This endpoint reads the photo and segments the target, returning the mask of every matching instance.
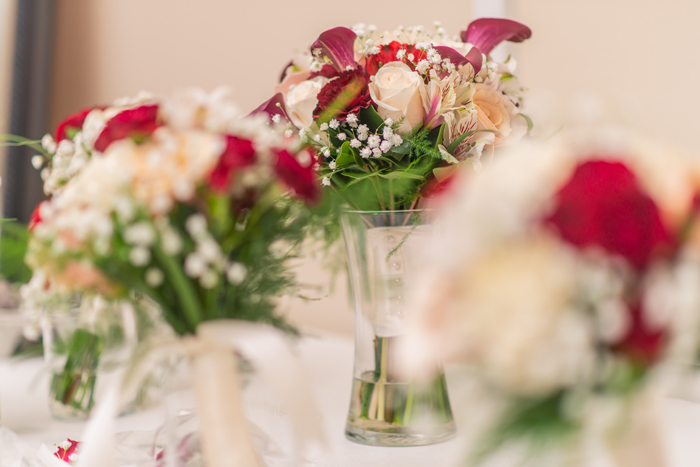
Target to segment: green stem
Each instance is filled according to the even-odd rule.
[[[189,330],[193,332],[202,317],[200,313],[201,309],[196,293],[181,267],[175,260],[175,258],[166,254],[159,243],[156,243],[153,248],[155,259],[162,265],[164,270],[171,280],[173,284],[173,288],[178,296],[180,304],[182,308],[185,320],[189,326]]]

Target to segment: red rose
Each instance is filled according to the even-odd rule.
[[[367,58],[366,65],[367,72],[371,76],[375,75],[382,66],[388,63],[396,61],[401,61],[405,63],[413,70],[415,69],[414,63],[416,64],[427,57],[427,52],[423,50],[417,49],[414,45],[406,44],[402,44],[396,41],[392,41],[391,43],[381,46],[378,54],[372,55]],[[397,52],[402,49],[406,51],[404,58],[400,60],[397,59]],[[408,58],[409,53],[414,55],[413,61]]]
[[[157,120],[158,108],[158,104],[151,104],[125,110],[121,112],[109,120],[95,142],[94,146],[97,151],[104,152],[112,142],[130,137],[139,140],[149,136],[160,126]]]
[[[556,227],[563,238],[572,244],[581,247],[598,245],[610,253],[622,256],[638,269],[643,269],[652,257],[658,255],[671,255],[674,250],[674,241],[661,219],[658,208],[650,197],[642,191],[633,173],[622,163],[598,160],[586,162],[578,166],[570,180],[559,191],[556,196],[556,207],[553,213],[545,222]]]
[[[93,109],[103,109],[106,107],[89,107],[91,108],[86,108],[78,112],[67,117],[59,123],[56,129],[54,138],[57,143],[65,139],[72,138],[73,134],[81,130],[87,116]]]
[[[235,136],[226,135],[226,147],[219,159],[209,178],[209,182],[213,189],[220,192],[224,192],[229,189],[230,184],[238,170],[244,167],[254,164],[256,159],[256,153],[253,144],[250,140],[239,138]]]
[[[69,439],[66,440],[70,445],[66,448],[59,446],[57,451],[53,455],[58,458],[67,462],[71,461],[71,456],[75,453],[80,443]]]
[[[306,153],[310,159],[309,165],[304,166],[285,149],[274,151],[277,156],[276,173],[284,183],[287,186],[297,195],[311,203],[317,202],[320,196],[319,186],[316,179],[316,173],[314,167],[315,158],[307,151]]]
[[[644,367],[648,367],[655,363],[659,357],[665,343],[666,336],[663,329],[655,330],[651,329],[644,319],[644,315],[640,306],[637,304],[629,309],[630,325],[627,331],[620,341],[612,345],[611,349],[624,355],[636,364]]]
[[[314,118],[317,118],[327,110],[332,110],[334,119],[343,121],[348,113],[357,113],[362,108],[367,108],[370,104],[371,100],[368,87],[369,77],[364,69],[359,66],[352,70],[341,72],[336,79],[334,79],[325,84],[317,96],[318,103],[313,113]]]
[[[47,201],[41,201],[35,208],[31,216],[28,226],[28,231],[31,232],[36,228],[36,226],[40,224],[43,220],[41,216],[41,206]]]

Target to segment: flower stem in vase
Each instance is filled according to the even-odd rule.
[[[78,329],[74,333],[69,344],[67,359],[62,371],[52,376],[50,392],[50,402],[52,415],[58,419],[78,420],[87,418],[94,404],[94,392],[98,367],[102,351],[103,344],[100,337],[84,329]]]

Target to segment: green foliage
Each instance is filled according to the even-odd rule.
[[[477,449],[472,454],[469,465],[477,466],[481,464],[507,444],[522,441],[526,442],[531,454],[534,455],[570,437],[580,428],[579,423],[571,419],[564,410],[565,394],[560,392],[544,398],[523,398],[512,401],[498,422],[478,445]]]
[[[0,223],[0,277],[5,280],[12,283],[23,284],[29,281],[31,277],[31,271],[25,263],[24,258],[27,249],[28,241],[28,234],[27,227],[23,224],[9,220]]]
[[[299,201],[286,197],[280,198],[277,190],[268,190],[254,205],[243,209],[232,206],[228,199],[212,193],[201,193],[210,236],[220,245],[227,260],[244,265],[247,273],[241,283],[231,283],[223,273],[214,288],[205,288],[199,280],[187,276],[184,266],[188,255],[194,252],[197,246],[187,232],[186,224],[189,217],[199,211],[193,206],[179,203],[169,214],[169,223],[183,240],[183,248],[179,254],[167,254],[163,248],[162,239],[158,238],[152,248],[151,266],[163,271],[165,280],[158,286],[148,285],[146,278],[148,268],[133,266],[129,261],[129,253],[133,247],[122,237],[123,227],[116,228],[111,251],[96,261],[96,265],[115,281],[152,299],[159,305],[166,319],[178,334],[193,333],[199,323],[206,320],[228,318],[265,322],[291,332],[296,332],[275,312],[275,299],[295,286],[295,279],[287,267],[287,261],[295,256],[312,225],[319,226],[333,208],[327,201],[311,209]],[[324,229],[329,238],[339,235],[331,228]],[[138,220],[150,222],[150,218],[144,211]],[[114,215],[114,223],[119,226],[119,219]]]
[[[337,148],[332,151],[331,159],[337,164],[334,170],[325,165],[321,170],[321,175],[329,178],[338,202],[349,205],[354,209],[370,211],[411,209],[418,197],[420,189],[431,176],[433,169],[443,162],[443,157],[437,146],[442,143],[444,124],[429,131],[419,125],[408,134],[402,137],[404,142],[378,157],[361,158],[358,150],[350,146],[349,140],[356,137],[354,133],[343,127],[328,132],[331,144]],[[381,134],[385,126],[384,121],[371,106],[360,111],[360,120],[369,127],[370,134]],[[347,135],[344,143],[336,137],[340,131]],[[397,130],[400,123],[393,123],[392,130]]]

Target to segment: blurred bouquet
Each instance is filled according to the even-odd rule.
[[[315,182],[314,157],[294,138],[288,138],[269,125],[266,116],[239,118],[236,108],[223,92],[205,93],[193,89],[162,102],[141,99],[105,109],[87,110],[61,124],[56,134],[57,147],[48,136],[44,142],[50,160],[42,175],[53,198],[39,206],[32,221],[27,263],[57,290],[98,292],[108,297],[125,296],[130,289],[142,293],[158,304],[169,324],[180,334],[191,333],[202,320],[226,317],[259,320],[285,327],[282,319],[274,314],[273,298],[293,283],[284,263],[304,234],[308,212],[304,205],[316,203],[320,194]]]
[[[43,154],[35,158],[51,198],[36,209],[30,225],[30,238],[26,260],[34,275],[24,292],[27,308],[44,309],[60,306],[70,308],[70,298],[82,297],[82,303],[96,303],[89,297],[97,295],[107,300],[110,309],[157,308],[176,334],[192,334],[201,321],[228,318],[265,322],[289,331],[294,331],[275,311],[275,298],[294,287],[294,278],[286,263],[304,237],[311,212],[306,208],[320,200],[314,158],[295,138],[286,138],[262,116],[242,118],[224,90],[207,93],[194,89],[159,102],[148,96],[118,102],[110,107],[88,109],[62,122],[54,135],[43,139]],[[84,326],[84,307],[78,311],[78,328],[69,339],[54,339],[66,352],[64,370],[54,377],[52,399],[86,413],[92,408],[95,373],[110,335],[96,330],[107,327],[108,315],[92,313],[91,326]],[[139,337],[148,332],[138,314],[123,322],[134,326]]]
[[[700,249],[696,199],[700,170],[697,164],[633,140],[592,150],[589,137],[584,145],[571,144],[570,140],[518,151],[456,189],[440,217],[445,234],[436,236],[416,308],[419,318],[410,366],[430,365],[426,354],[473,365],[489,389],[503,399],[505,408],[474,456],[479,462],[508,442],[524,443],[534,448],[576,439],[575,435],[608,417],[607,435],[617,465],[664,465],[656,419],[625,431],[620,428],[639,414],[624,410],[631,407],[649,410],[649,404],[636,404],[661,366],[671,358],[690,358],[695,350],[700,304]]]
[[[319,154],[322,185],[333,187],[347,204],[358,210],[401,210],[415,206],[419,196],[426,196],[439,189],[457,163],[469,159],[478,169],[483,152],[491,153],[494,147],[516,143],[528,130],[529,120],[519,111],[522,89],[514,75],[515,62],[511,57],[504,63],[495,62],[487,56],[497,44],[505,40],[520,42],[530,37],[531,31],[524,25],[506,19],[480,19],[471,23],[459,38],[449,38],[437,22],[432,33],[419,26],[380,34],[374,26],[357,25],[351,29],[339,27],[324,32],[311,46],[311,51],[296,56],[284,71],[277,95],[259,108],[271,114],[274,121],[287,121],[291,132],[296,129]]]

